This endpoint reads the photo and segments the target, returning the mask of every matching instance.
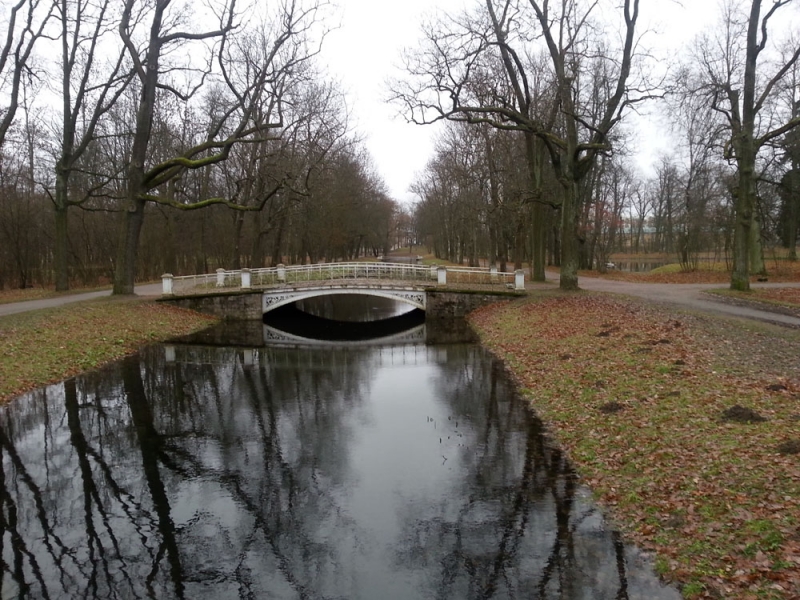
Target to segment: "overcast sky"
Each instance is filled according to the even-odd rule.
[[[347,93],[349,105],[357,131],[363,134],[378,171],[385,181],[393,198],[405,202],[415,199],[408,191],[416,173],[421,171],[432,154],[433,140],[437,127],[408,124],[397,113],[399,108],[387,103],[386,79],[398,72],[402,50],[416,45],[423,20],[439,11],[457,12],[479,0],[405,0],[401,2],[389,2],[378,0],[336,0],[340,8],[341,27],[330,33],[324,44],[322,60]],[[650,34],[647,39],[648,44],[675,49],[690,40],[706,24],[712,21],[718,5],[718,0],[684,0],[685,8],[670,0],[642,0],[642,22],[663,32]],[[657,137],[645,122],[638,127],[643,137],[639,145],[644,154],[642,161],[646,163],[655,150]]]

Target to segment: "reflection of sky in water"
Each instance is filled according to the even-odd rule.
[[[608,532],[558,452],[544,445],[539,424],[511,390],[501,365],[476,346],[418,346],[327,350],[258,347],[254,364],[244,363],[241,348],[177,349],[174,362],[166,363],[163,347],[149,348],[142,356],[20,399],[1,413],[6,525],[3,549],[2,597],[61,597],[256,598],[616,598],[626,580],[628,598],[678,598],[662,590],[648,570]],[[13,503],[17,523],[7,521]],[[21,594],[20,582],[31,587]]]

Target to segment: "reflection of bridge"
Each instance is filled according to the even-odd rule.
[[[350,262],[291,266],[279,265],[273,268],[229,271],[219,268],[215,274],[174,277],[170,274],[162,275],[163,295],[166,299],[217,298],[209,302],[183,303],[199,310],[206,310],[230,318],[253,318],[287,304],[316,296],[350,294],[378,296],[399,301],[423,310],[428,310],[428,299],[431,291],[457,291],[484,292],[488,295],[504,295],[524,290],[524,275],[521,270],[511,273],[488,269],[392,263]],[[229,296],[238,300],[221,309],[219,296]],[[260,294],[260,301],[258,306],[239,297]]]
[[[424,343],[426,339],[426,327],[424,323],[410,329],[381,337],[362,340],[320,340],[307,337],[275,328],[264,324],[264,341],[271,346],[285,345],[289,346],[342,348],[351,347],[370,347],[386,345],[398,345],[412,343]]]
[[[227,365],[247,367],[268,366],[274,368],[286,368],[310,370],[318,370],[343,369],[350,365],[363,362],[366,355],[372,367],[385,366],[415,366],[429,364],[445,364],[451,351],[447,346],[437,347],[418,342],[399,345],[348,346],[331,344],[309,345],[304,344],[246,348],[202,346],[187,344],[172,344],[164,346],[166,364],[199,365]],[[295,351],[298,347],[305,348],[305,352],[299,354]],[[338,347],[338,352],[330,352],[331,347]]]

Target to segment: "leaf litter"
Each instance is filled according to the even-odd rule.
[[[762,326],[739,325],[715,318],[671,314],[635,301],[584,293],[558,294],[477,309],[470,318],[487,346],[504,359],[535,410],[544,420],[613,521],[631,541],[654,553],[656,569],[665,580],[679,583],[688,598],[800,598],[800,465],[797,454],[790,451],[797,442],[800,389],[797,360],[800,335]],[[763,418],[742,423],[725,421],[720,415],[736,406]]]

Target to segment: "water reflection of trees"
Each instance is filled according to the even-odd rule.
[[[462,359],[444,362],[438,384],[438,396],[446,403],[453,421],[471,419],[473,439],[459,445],[461,462],[467,474],[458,480],[457,487],[445,493],[446,501],[430,508],[428,514],[419,514],[419,506],[404,516],[403,536],[395,557],[400,568],[428,571],[423,596],[434,598],[628,598],[625,549],[617,534],[605,530],[597,510],[578,492],[575,475],[559,450],[546,442],[541,423],[510,387],[501,362],[488,359],[474,348],[461,347]]]
[[[347,478],[348,413],[359,409],[368,365],[349,360],[347,369],[309,369],[273,368],[267,360],[254,369],[240,364],[166,366],[157,351],[150,351],[143,360],[129,359],[101,374],[72,380],[21,400],[4,413],[0,437],[0,500],[2,504],[2,590],[34,598],[92,597],[113,598],[147,597],[154,598],[244,597],[266,594],[272,597],[320,597],[314,590],[336,590],[337,553],[323,541],[329,536],[338,540],[353,536],[352,525],[339,506],[339,492]]]
[[[377,350],[259,350],[259,360],[246,365],[241,352],[231,348],[216,364],[167,364],[157,348],[106,369],[33,394],[0,413],[0,527],[0,588],[2,595],[35,598],[361,598],[359,563],[375,546],[349,511],[348,492],[356,477],[350,465],[357,424],[369,418],[366,396],[375,373],[395,359]],[[444,598],[536,597],[567,598],[588,593],[593,598],[624,598],[626,574],[622,543],[598,528],[599,516],[576,492],[575,478],[561,455],[542,440],[540,426],[510,389],[500,365],[472,346],[452,346],[403,353],[403,365],[436,359],[435,395],[452,419],[455,458],[461,475],[449,481],[445,500],[428,508],[412,502],[401,516],[400,540],[392,540],[395,571],[411,570],[426,581],[418,596]]]

